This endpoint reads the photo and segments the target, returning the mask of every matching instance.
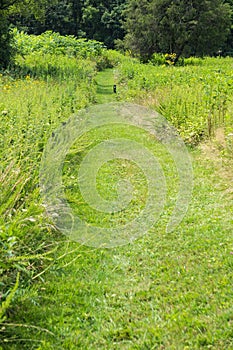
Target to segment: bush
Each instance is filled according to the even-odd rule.
[[[154,53],[151,58],[150,61],[151,64],[155,66],[162,65],[166,64],[166,60],[165,55],[157,53]]]
[[[70,57],[88,58],[92,58],[100,56],[105,48],[104,44],[100,42],[93,40],[82,39],[78,39],[71,35],[62,36],[58,33],[48,31],[38,36],[34,35],[29,35],[14,29],[13,33],[16,43],[18,54],[24,56],[33,52],[44,54],[64,55]]]

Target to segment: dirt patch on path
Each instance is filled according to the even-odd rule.
[[[231,194],[233,199],[233,158],[228,148],[229,146],[223,128],[216,129],[215,137],[211,140],[200,144],[199,148],[201,149],[202,153],[202,157],[211,161],[214,166],[215,166],[216,170],[221,177],[229,183],[229,187],[226,191],[226,193]]]

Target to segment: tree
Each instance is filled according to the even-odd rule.
[[[63,0],[61,1],[47,1],[44,7],[43,11],[42,16],[38,16],[38,11],[32,11],[26,12],[21,10],[13,13],[9,18],[10,22],[20,30],[22,30],[30,34],[40,35],[42,33],[49,30],[51,31],[58,32],[62,35],[71,35],[82,36],[81,30],[82,8],[81,2],[77,2],[76,0]]]
[[[230,32],[227,39],[226,43],[224,47],[223,52],[224,55],[231,54],[233,57],[233,0],[225,0],[225,2],[229,4],[232,10],[231,23],[231,27]]]
[[[179,0],[175,1],[169,0],[130,0],[128,6],[126,13],[126,21],[125,26],[127,33],[125,40],[126,46],[142,56],[146,61],[154,52],[171,53],[176,53],[176,61],[182,56],[196,55],[200,56],[213,54],[221,48],[228,35],[231,24],[231,6],[225,3],[221,0]]]
[[[12,36],[10,32],[10,23],[9,19],[10,15],[24,13],[24,15],[34,14],[36,18],[43,19],[44,17],[46,6],[48,4],[48,0],[0,0],[0,20],[1,18],[0,25],[0,68],[6,68],[8,64],[9,64],[14,52],[12,42]],[[52,4],[59,0],[50,0],[49,3]]]
[[[86,34],[88,39],[93,39],[101,41],[105,43],[108,48],[114,48],[114,41],[117,39],[123,39],[125,32],[122,26],[123,16],[126,4],[126,0],[99,1],[91,0],[86,0],[84,4],[82,22],[82,29]]]
[[[9,23],[8,23],[6,14],[4,10],[0,10],[0,19],[1,17],[0,26],[0,69],[2,68],[6,68],[10,60],[11,54],[12,56],[12,51],[13,49],[11,43],[11,36],[9,30]]]
[[[6,68],[9,62],[13,52],[13,48],[11,44],[11,41],[12,37],[9,30],[8,13],[9,8],[16,4],[18,0],[0,0],[0,52],[0,68]]]
[[[107,47],[113,48],[115,39],[123,39],[125,32],[122,27],[123,13],[125,8],[126,0],[112,0],[108,1],[104,0],[63,0],[57,2],[55,5],[48,1],[45,7],[44,20],[42,21],[35,18],[34,12],[29,14],[22,11],[10,17],[11,23],[30,34],[40,34],[48,30],[52,30],[63,35],[70,34],[78,37],[85,36],[89,39],[93,39],[104,42]]]

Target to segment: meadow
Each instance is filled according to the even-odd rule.
[[[216,129],[222,126],[226,127],[226,132],[231,131],[232,127],[232,92],[233,88],[232,73],[232,58],[212,58],[208,57],[203,59],[194,58],[185,60],[182,66],[175,67],[171,65],[154,65],[153,59],[150,64],[144,65],[133,61],[127,65],[123,64],[120,68],[119,77],[119,81],[122,85],[128,98],[136,101],[141,104],[154,108],[168,119],[179,131],[186,143],[193,144],[198,143],[204,138],[213,136]],[[126,86],[123,85],[127,82]]]
[[[15,64],[0,75],[0,255],[0,298],[0,349],[166,349],[233,349],[232,271],[233,257],[232,232],[232,215],[233,93],[233,58],[186,58],[180,66],[173,66],[165,58],[155,56],[149,64],[142,64],[138,59],[105,48],[101,43],[65,37],[49,32],[38,37],[15,32],[15,44],[18,51]],[[147,193],[145,175],[133,163],[114,161],[102,168],[97,180],[99,193],[108,201],[116,197],[115,181],[130,176],[136,194],[127,210],[113,216],[93,211],[85,204],[74,180],[78,165],[92,147],[113,136],[128,137],[143,144],[160,159],[167,181],[167,202],[157,224],[148,233],[131,244],[113,249],[96,249],[71,241],[56,229],[45,213],[39,187],[39,170],[43,150],[52,132],[72,115],[87,107],[112,102],[133,102],[158,111],[178,130],[186,145],[193,163],[194,185],[192,200],[184,220],[172,233],[166,233],[168,218],[174,205],[177,188],[177,174],[172,159],[142,131],[135,129],[131,130],[120,126],[116,129],[103,127],[88,133],[74,145],[67,157],[63,172],[63,180],[68,200],[78,215],[85,217],[88,222],[106,227],[129,221],[144,205]],[[112,85],[117,84],[117,93],[113,94]]]

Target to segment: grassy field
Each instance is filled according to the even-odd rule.
[[[191,152],[194,167],[195,183],[192,200],[186,217],[180,226],[172,233],[165,234],[166,213],[162,216],[154,229],[133,244],[109,250],[88,248],[75,243],[61,241],[55,261],[51,262],[50,270],[41,276],[41,280],[29,289],[21,289],[17,296],[14,307],[9,314],[9,322],[14,324],[3,327],[5,336],[9,335],[4,348],[13,349],[23,348],[28,349],[198,349],[232,349],[233,344],[232,323],[233,315],[232,310],[232,204],[231,171],[223,166],[213,156],[212,151],[210,160],[207,147],[205,155],[199,148]]]
[[[233,265],[232,228],[233,224],[232,157],[233,144],[232,75],[233,59],[187,59],[186,66],[178,67],[143,65],[136,60],[111,51],[107,52],[96,43],[93,55],[93,45],[64,40],[58,52],[45,51],[43,41],[49,40],[45,35],[39,43],[20,37],[22,54],[17,57],[18,65],[10,72],[3,72],[0,77],[0,145],[0,231],[1,239],[0,286],[1,292],[0,323],[0,349],[35,349],[39,350],[68,349],[233,349],[232,269]],[[170,233],[165,232],[176,198],[178,181],[173,159],[144,131],[119,125],[115,127],[101,127],[87,133],[75,143],[66,158],[62,172],[66,197],[76,213],[87,220],[90,224],[108,228],[128,221],[144,207],[147,195],[146,176],[134,162],[115,160],[107,163],[100,169],[97,180],[99,194],[108,201],[117,198],[116,182],[129,177],[135,193],[127,209],[113,215],[92,210],[83,200],[76,182],[79,167],[86,154],[95,146],[110,138],[129,138],[146,146],[159,161],[165,174],[167,188],[166,203],[157,223],[149,232],[130,244],[112,249],[97,249],[73,242],[56,230],[51,220],[46,217],[39,189],[39,171],[42,154],[50,136],[61,123],[87,106],[114,101],[132,101],[159,111],[177,128],[185,141],[193,164],[194,186],[189,208],[183,222]],[[27,52],[27,44],[40,49],[35,56]],[[64,54],[63,45],[69,48],[70,57]],[[82,45],[81,55],[77,55],[77,46]],[[113,84],[117,84],[117,94],[113,93]]]
[[[225,127],[227,132],[232,130],[232,102],[233,86],[232,75],[233,65],[232,58],[210,58],[200,59],[194,58],[185,60],[186,65],[178,67],[164,65],[160,66],[150,64],[146,65],[142,65],[136,61],[132,61],[127,63],[123,62],[119,67],[118,75],[119,83],[122,88],[122,93],[126,99],[133,100],[138,103],[155,109],[168,119],[179,131],[186,143],[193,144],[200,142],[203,138],[213,136],[216,129],[221,126]]]

